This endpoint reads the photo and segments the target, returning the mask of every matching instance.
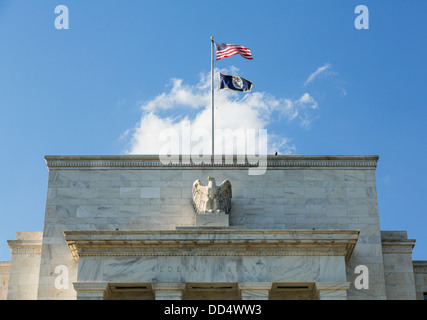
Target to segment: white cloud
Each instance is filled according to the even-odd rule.
[[[323,66],[319,67],[314,73],[310,74],[310,75],[305,82],[304,86],[305,86],[313,81],[322,73],[331,68],[331,65],[328,63]]]
[[[172,89],[167,93],[163,93],[158,96],[141,107],[143,111],[152,112],[160,110],[165,110],[173,108],[179,105],[186,106],[197,109],[209,103],[209,97],[205,95],[206,88],[203,84],[199,82],[198,86],[192,86],[183,84],[183,79],[172,79]]]
[[[128,149],[124,153],[133,154],[160,154],[166,141],[161,139],[165,137],[165,133],[173,131],[179,133],[180,139],[176,142],[181,145],[182,129],[184,124],[189,123],[191,127],[191,132],[211,130],[211,105],[210,74],[201,74],[199,82],[195,85],[185,84],[182,79],[172,79],[168,90],[160,94],[153,99],[141,104],[142,115],[141,120],[131,129],[126,130],[123,137],[129,141]],[[297,122],[304,127],[308,127],[312,120],[312,112],[319,106],[313,97],[306,93],[297,99],[289,99],[277,98],[265,92],[240,93],[229,90],[215,91],[215,129],[247,130],[252,129],[256,131],[266,128],[278,119]],[[273,153],[277,151],[282,154],[288,154],[296,151],[296,147],[291,143],[291,138],[268,131],[268,154]],[[188,107],[188,112],[183,117],[182,112],[176,116],[172,116],[177,107],[181,111]],[[237,145],[241,142],[235,141],[237,150],[246,146]],[[224,74],[231,70],[221,70]],[[198,143],[193,141],[191,148]],[[210,153],[210,149],[202,152]],[[238,71],[233,67],[232,72]],[[168,116],[164,116],[166,110]],[[179,149],[180,154],[183,149]]]

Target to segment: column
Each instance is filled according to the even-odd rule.
[[[316,292],[317,290],[317,295],[319,300],[347,300],[347,292],[350,286],[350,282],[318,282],[315,284]]]
[[[268,300],[269,298],[269,294],[272,286],[272,282],[241,282],[243,283],[238,283],[238,288],[239,288],[242,300]]]
[[[108,283],[102,282],[76,282],[72,284],[77,292],[77,300],[107,300],[109,295],[109,287]]]
[[[154,292],[155,298],[155,300],[182,300],[183,295],[186,285],[185,283],[152,283],[152,287]]]
[[[16,240],[8,240],[8,244],[11,251],[10,271],[7,292],[7,300],[37,300],[41,257],[42,239],[42,232],[16,232]]]

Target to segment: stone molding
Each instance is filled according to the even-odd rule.
[[[244,300],[267,300],[269,299],[269,295],[272,288],[272,282],[239,282],[238,284],[238,288],[240,292],[241,299]]]
[[[158,169],[198,168],[221,169],[225,167],[232,169],[243,169],[263,165],[271,169],[278,168],[288,168],[299,167],[308,168],[312,167],[319,168],[376,168],[379,157],[374,155],[370,156],[349,155],[345,156],[329,155],[324,156],[308,155],[269,155],[266,157],[245,157],[244,163],[239,162],[237,156],[233,156],[233,162],[229,163],[228,157],[224,156],[208,157],[208,160],[200,163],[191,161],[189,156],[172,156],[168,158],[170,162],[166,164],[161,161],[158,155],[124,155],[116,156],[112,155],[98,156],[91,156],[45,156],[47,166],[50,170],[57,169],[135,169],[143,168]]]
[[[421,261],[415,260],[413,261],[413,265],[414,273],[417,274],[427,274],[427,261]]]
[[[382,240],[381,245],[382,243],[382,250],[383,254],[412,254],[412,250],[415,245],[416,240],[412,240],[410,239],[408,240]]]
[[[77,293],[77,300],[104,300],[108,299],[108,298],[111,293],[109,288],[109,284],[105,282],[74,282],[73,285]]]
[[[347,300],[347,293],[350,286],[350,282],[316,282],[315,285],[316,294],[316,298],[320,300]]]
[[[0,261],[0,275],[9,275],[10,271],[10,263],[11,265],[10,261]]]
[[[12,254],[41,254],[42,242],[42,240],[7,240],[8,244]]]
[[[355,230],[240,230],[233,229],[227,230],[203,230],[203,228],[194,228],[194,230],[164,231],[64,231],[65,239],[74,258],[78,262],[79,257],[98,256],[343,256],[348,261],[358,240],[359,231]]]
[[[182,300],[182,297],[184,292],[186,288],[186,283],[152,283],[151,285],[154,292],[155,300]]]

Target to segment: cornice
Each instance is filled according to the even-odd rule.
[[[129,169],[148,168],[152,169],[189,168],[203,168],[216,169],[231,168],[240,169],[264,166],[270,169],[281,168],[292,168],[296,167],[309,168],[371,168],[375,170],[379,156],[359,155],[347,155],[343,156],[335,155],[269,155],[266,157],[245,157],[243,158],[223,156],[208,157],[204,162],[191,161],[189,156],[170,156],[166,161],[159,159],[159,155],[106,155],[102,156],[86,155],[81,156],[45,156],[47,167],[50,169]]]
[[[41,240],[8,240],[7,242],[12,254],[41,254],[42,242]]]
[[[359,231],[355,230],[226,230],[203,230],[197,227],[197,230],[155,231],[64,231],[65,239],[76,262],[80,257],[95,256],[344,256],[347,261],[352,253],[358,239]]]
[[[410,239],[406,239],[408,240],[383,240],[381,241],[383,254],[412,254],[412,250],[415,245],[416,240]]]
[[[413,264],[414,273],[419,274],[427,274],[427,261],[423,261],[415,260],[414,259]]]
[[[9,275],[10,271],[10,265],[11,265],[10,261],[0,261],[0,275]]]

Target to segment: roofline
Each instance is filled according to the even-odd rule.
[[[298,167],[316,167],[335,168],[339,167],[348,168],[376,168],[379,157],[378,155],[295,155],[269,155],[265,156],[223,155],[209,156],[202,158],[183,155],[164,156],[154,155],[49,155],[45,156],[46,163],[49,169],[71,168],[82,169],[94,169],[101,168],[105,169],[122,168],[134,168],[134,169],[146,167],[155,168],[186,168],[190,167],[217,168],[234,168],[257,167],[263,165],[269,168]]]

